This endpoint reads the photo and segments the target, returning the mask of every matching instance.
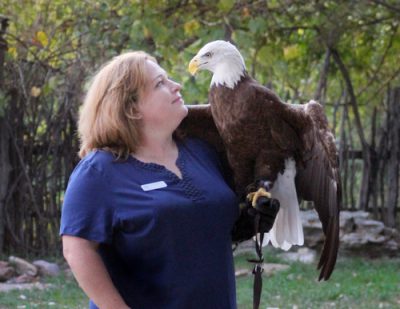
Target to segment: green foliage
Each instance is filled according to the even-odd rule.
[[[248,72],[261,83],[270,87],[287,103],[304,103],[314,97],[320,81],[327,50],[337,51],[349,74],[356,97],[362,128],[368,142],[371,143],[372,114],[375,107],[378,111],[377,124],[378,132],[387,108],[384,103],[387,87],[399,85],[400,65],[400,9],[395,1],[334,0],[312,1],[255,1],[211,0],[201,1],[90,0],[84,1],[44,0],[1,0],[0,12],[11,20],[4,37],[9,45],[5,59],[4,81],[0,95],[0,117],[10,110],[10,126],[16,129],[15,138],[24,156],[21,171],[28,171],[29,175],[18,179],[30,184],[12,184],[16,197],[9,198],[17,204],[7,210],[26,216],[12,225],[15,235],[25,234],[25,239],[14,243],[23,243],[30,248],[35,247],[29,235],[41,235],[50,224],[56,232],[62,195],[69,174],[76,160],[77,143],[75,122],[85,89],[85,83],[100,66],[114,56],[129,50],[144,50],[154,55],[172,78],[183,85],[182,93],[187,104],[207,102],[211,75],[203,71],[194,78],[187,71],[188,62],[206,42],[218,39],[231,39],[237,45],[245,60]],[[346,142],[345,149],[361,149],[359,131],[354,128],[355,114],[349,103],[349,93],[342,74],[331,55],[327,81],[320,97],[335,133]],[[40,208],[46,218],[54,218],[46,222],[35,216],[31,221],[31,210]],[[353,179],[358,192],[361,171]],[[28,188],[31,184],[33,189],[17,193],[15,188]],[[348,118],[342,119],[345,104],[349,112]],[[45,250],[47,245],[43,241],[35,244]],[[38,155],[37,148],[44,150],[44,155]],[[346,133],[346,140],[340,136],[341,131]]]
[[[4,117],[5,113],[4,109],[6,108],[6,97],[3,91],[0,90],[0,118]]]
[[[312,98],[319,76],[318,72],[327,46],[332,46],[340,51],[344,62],[349,66],[355,89],[359,92],[368,86],[368,90],[360,93],[360,100],[368,100],[368,105],[379,105],[382,96],[375,93],[382,89],[382,83],[397,73],[397,57],[400,51],[400,38],[398,13],[385,7],[363,1],[350,1],[294,2],[289,5],[276,1],[248,3],[229,0],[195,2],[165,1],[72,1],[17,1],[5,0],[2,6],[4,13],[12,18],[8,38],[10,46],[9,53],[12,58],[43,62],[66,71],[71,62],[78,59],[87,63],[90,69],[97,67],[112,56],[131,49],[143,49],[155,55],[175,79],[183,83],[187,102],[206,102],[209,78],[198,78],[195,84],[186,71],[187,62],[203,44],[211,40],[231,36],[245,57],[248,68],[262,84],[270,83],[282,97],[295,99],[292,102],[301,102]],[[335,90],[342,85],[332,84],[329,89],[327,101],[332,103],[341,91]],[[337,78],[338,72],[333,68],[331,75],[333,79]]]

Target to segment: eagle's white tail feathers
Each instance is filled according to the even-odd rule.
[[[285,162],[285,170],[283,174],[279,174],[277,179],[275,182],[271,192],[272,197],[278,199],[280,203],[280,209],[278,213],[274,224],[270,232],[264,235],[264,246],[271,242],[273,246],[285,250],[289,250],[292,245],[304,245],[304,238],[302,225],[294,180],[296,173],[295,161],[292,159],[287,159]]]

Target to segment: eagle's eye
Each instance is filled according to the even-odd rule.
[[[208,58],[212,56],[212,53],[210,52],[208,52],[204,54],[205,55],[203,56]]]

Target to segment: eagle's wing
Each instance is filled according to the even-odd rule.
[[[182,136],[195,137],[199,138],[207,142],[215,147],[218,152],[225,151],[224,145],[222,140],[219,134],[211,114],[211,108],[209,104],[201,104],[199,105],[186,105],[188,109],[188,114],[183,120],[178,128],[178,133],[182,135]]]
[[[328,122],[323,109],[321,105],[314,101],[302,106],[298,105],[285,104],[268,89],[262,87],[263,97],[267,102],[273,102],[274,117],[269,119],[272,128],[279,128],[279,130],[271,130],[272,139],[280,149],[292,153],[296,161],[296,176],[295,180],[296,190],[299,198],[313,202],[322,224],[325,240],[318,267],[320,271],[319,279],[328,280],[335,266],[339,244],[339,213],[341,206],[341,186],[338,161],[338,157],[333,134],[328,127]]]
[[[220,160],[223,175],[228,184],[233,188],[232,178],[232,171],[229,165],[224,144],[218,131],[211,113],[211,109],[209,104],[203,104],[199,105],[187,105],[188,109],[188,115],[183,120],[177,130],[178,137],[195,137],[207,142],[213,146],[217,152]]]
[[[338,161],[338,157],[333,134],[329,129],[327,120],[321,105],[315,102],[310,102],[304,106],[304,111],[312,121],[313,125],[312,129],[305,132],[302,138],[306,146],[305,153],[306,160],[303,167],[298,167],[296,178],[296,187],[299,197],[309,201],[313,201],[316,210],[322,223],[323,231],[326,237],[318,268],[321,269],[319,280],[323,279],[328,280],[334,268],[336,261],[339,244],[339,214],[341,203],[341,186]]]

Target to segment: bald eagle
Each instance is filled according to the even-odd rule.
[[[189,70],[193,75],[199,70],[207,70],[213,73],[209,95],[209,104],[189,107],[188,115],[179,128],[189,134],[195,135],[207,140],[215,146],[226,160],[226,169],[233,177],[233,187],[239,196],[244,196],[250,192],[257,191],[255,198],[264,194],[280,201],[280,209],[272,229],[264,238],[274,246],[287,250],[293,245],[303,245],[304,239],[299,209],[299,200],[312,201],[322,223],[325,240],[318,266],[320,273],[319,279],[328,280],[335,266],[339,243],[339,213],[341,201],[341,187],[338,162],[338,156],[334,137],[328,126],[328,122],[321,105],[314,101],[301,105],[286,104],[269,89],[261,85],[247,73],[243,58],[237,48],[229,42],[219,40],[211,42],[202,47],[194,58],[190,61]]]

